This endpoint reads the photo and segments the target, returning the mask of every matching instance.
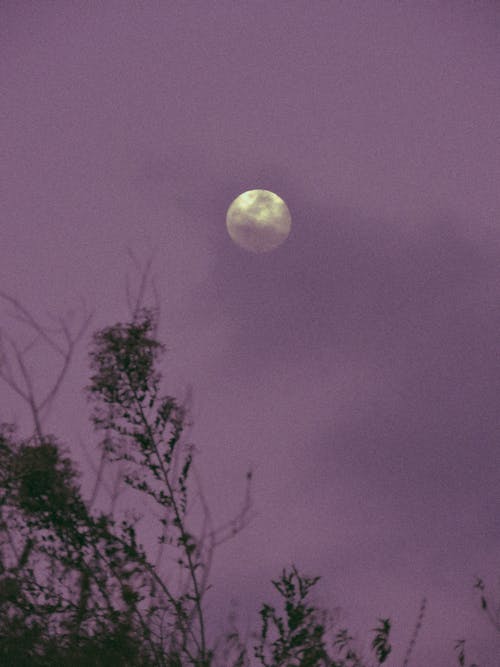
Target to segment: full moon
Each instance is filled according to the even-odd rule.
[[[238,245],[246,250],[256,253],[268,252],[276,248],[286,240],[290,232],[291,224],[291,216],[288,208],[284,201],[276,194],[267,190],[257,189],[244,192],[234,199],[228,209],[226,217],[226,226],[231,239]]]

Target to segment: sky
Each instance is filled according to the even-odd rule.
[[[279,601],[270,582],[293,563],[305,574],[321,576],[315,600],[324,607],[340,609],[340,626],[348,627],[367,656],[377,617],[391,617],[393,648],[387,667],[401,666],[424,595],[428,604],[411,665],[455,665],[454,640],[467,638],[469,661],[488,667],[499,664],[500,640],[480,609],[473,581],[482,575],[493,600],[500,601],[499,391],[500,201],[500,6],[495,2],[261,1],[244,2],[92,2],[3,0],[0,7],[1,170],[0,285],[46,324],[71,310],[76,322],[88,308],[94,319],[76,349],[69,373],[44,424],[64,441],[81,468],[83,493],[89,498],[98,450],[82,389],[89,381],[88,352],[91,332],[127,318],[126,278],[134,291],[141,270],[150,258],[161,309],[159,336],[168,349],[162,365],[166,390],[181,398],[191,392],[189,438],[197,447],[195,465],[216,524],[235,516],[244,499],[246,471],[253,469],[253,519],[244,530],[216,550],[206,602],[211,632],[218,634],[236,600],[240,629],[260,630],[260,604]],[[273,191],[285,200],[292,216],[291,236],[277,250],[256,255],[232,243],[225,226],[226,209],[238,194],[257,187]],[[30,363],[38,391],[50,385],[56,366],[40,341]],[[2,417],[30,428],[28,408],[3,384]],[[0,305],[3,332],[21,331],[5,301]],[[146,544],[155,544],[150,511],[143,521]],[[128,491],[120,497],[141,509],[141,501]],[[110,500],[102,488],[98,504],[106,508]]]

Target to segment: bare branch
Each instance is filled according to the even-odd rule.
[[[413,650],[422,624],[427,602],[426,598],[424,597],[421,603],[419,614],[414,630],[413,634],[408,647],[406,653],[403,664],[403,667],[407,667],[410,658]]]
[[[153,260],[154,252],[154,249],[144,269],[142,268],[140,263],[133,252],[131,248],[127,245],[127,253],[132,260],[140,274],[140,280],[139,285],[135,299],[135,304],[130,289],[130,285],[128,275],[126,277],[126,291],[127,303],[132,319],[135,320],[139,313],[144,301],[149,275]],[[155,306],[159,314],[159,297],[157,287],[154,279],[151,279],[155,300]]]
[[[81,339],[89,325],[93,314],[88,314],[75,334],[71,332],[67,322],[61,317],[57,318],[59,328],[53,329],[42,326],[22,303],[17,299],[0,290],[0,297],[14,307],[14,312],[11,316],[35,331],[35,337],[23,348],[3,332],[0,341],[2,345],[2,365],[0,369],[0,378],[18,395],[23,399],[28,406],[33,420],[36,435],[41,438],[42,428],[42,417],[46,417],[67,373],[76,345]],[[41,339],[62,358],[62,365],[53,384],[43,399],[37,399],[33,382],[26,363],[26,356]],[[24,387],[16,380],[9,357],[5,349],[4,340],[8,341],[13,351]],[[62,334],[65,344],[61,345],[50,333]],[[72,311],[67,318],[72,319]]]
[[[0,369],[0,376],[11,389],[27,402],[29,402],[29,395],[23,391],[14,379],[11,363],[9,357],[3,352],[3,365]],[[7,340],[14,349],[15,351],[15,345],[12,340],[4,333],[2,333],[2,338]],[[3,371],[3,367],[5,367],[7,372]],[[2,348],[4,347],[2,339]]]
[[[47,329],[41,326],[24,306],[15,298],[0,290],[0,297],[4,299],[13,305],[15,309],[14,318],[26,324],[29,324],[47,343],[50,346],[62,356],[64,356],[64,351],[47,333]]]

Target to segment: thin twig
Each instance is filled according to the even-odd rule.
[[[407,667],[409,663],[409,660],[416,642],[417,637],[421,627],[426,607],[427,599],[424,597],[422,601],[419,614],[415,628],[405,656],[403,667]]]

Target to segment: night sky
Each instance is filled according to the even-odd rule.
[[[220,634],[235,599],[240,629],[260,630],[259,608],[264,601],[278,603],[271,581],[294,562],[303,573],[321,576],[315,599],[321,607],[340,608],[339,626],[350,628],[366,656],[378,617],[391,617],[394,648],[387,665],[400,667],[424,596],[428,607],[411,665],[455,665],[454,639],[468,639],[468,661],[488,667],[499,664],[500,640],[481,611],[473,581],[482,575],[494,600],[500,600],[499,304],[500,288],[500,5],[496,2],[289,1],[95,2],[3,0],[0,6],[1,175],[0,285],[45,322],[72,309],[76,323],[86,305],[95,315],[44,426],[66,443],[82,471],[82,489],[88,498],[94,481],[89,459],[99,456],[82,387],[89,383],[88,352],[91,332],[129,317],[124,279],[136,284],[139,272],[127,248],[143,267],[150,256],[161,307],[159,337],[168,349],[162,364],[165,389],[181,399],[191,391],[192,422],[187,438],[197,446],[195,465],[217,524],[234,516],[244,500],[246,471],[253,469],[254,518],[244,531],[216,551],[206,606],[212,634]],[[227,208],[240,192],[257,188],[272,190],[285,200],[293,217],[290,238],[277,249],[257,256],[233,244],[224,225]],[[28,409],[3,383],[1,417],[30,430]],[[55,368],[40,342],[30,367],[42,392]],[[1,302],[2,330],[20,330],[7,303]],[[145,510],[144,541],[155,545],[153,516]],[[141,509],[142,498],[127,490],[120,500]],[[103,488],[97,505],[106,508],[110,500]]]

